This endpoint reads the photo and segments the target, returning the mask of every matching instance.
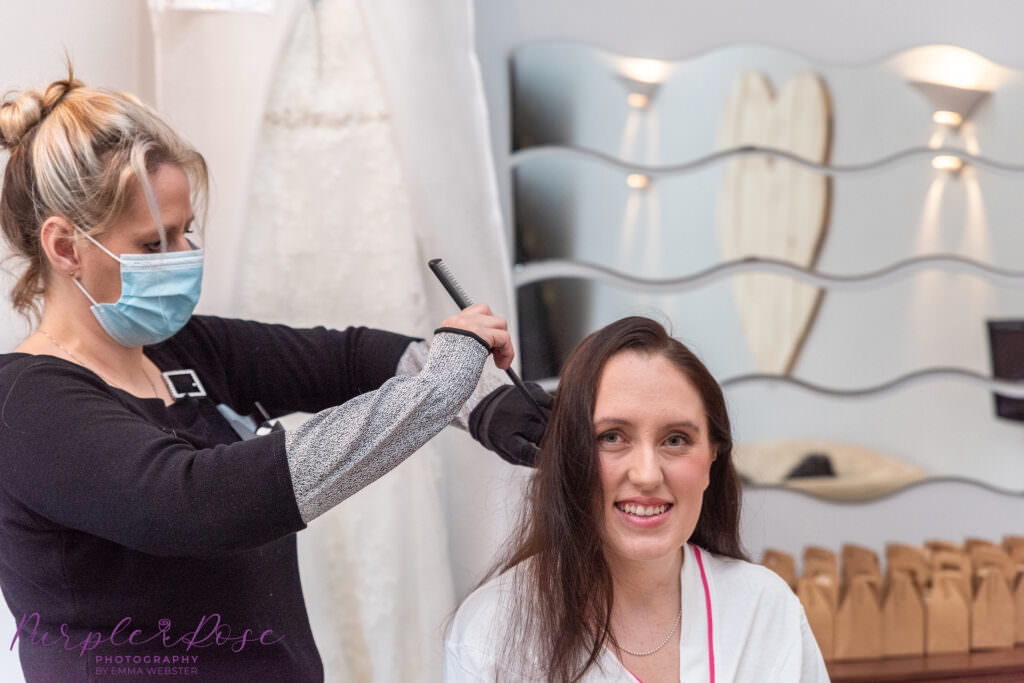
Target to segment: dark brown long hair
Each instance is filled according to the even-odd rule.
[[[710,482],[703,496],[701,512],[690,541],[716,554],[745,559],[738,537],[740,486],[731,458],[732,444],[730,425],[721,388],[700,360],[686,346],[671,337],[659,323],[644,317],[628,317],[613,323],[585,338],[570,355],[563,369],[553,410],[541,447],[536,473],[529,486],[527,503],[504,556],[489,574],[513,571],[515,604],[501,656],[513,666],[498,669],[528,670],[548,681],[577,682],[597,661],[609,633],[614,584],[603,551],[600,530],[603,512],[595,502],[602,493],[593,422],[597,388],[606,362],[624,349],[662,355],[676,366],[696,388],[704,405],[711,445],[718,454],[710,468]]]

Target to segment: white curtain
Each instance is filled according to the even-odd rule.
[[[495,189],[481,85],[473,49],[470,0],[423,3],[412,0],[296,0],[280,3],[273,17],[155,11],[159,105],[208,157],[215,182],[207,247],[210,258],[202,311],[303,325],[364,324],[424,336],[455,310],[424,266],[429,257],[443,257],[477,301],[487,301],[499,314],[513,316],[509,260]],[[310,617],[329,681],[434,681],[438,679],[445,620],[488,564],[518,499],[518,474],[452,428],[392,473],[315,522],[299,536],[300,564]]]

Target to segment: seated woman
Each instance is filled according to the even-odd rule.
[[[768,569],[746,562],[738,537],[740,487],[731,460],[732,438],[722,390],[697,357],[652,320],[630,316],[587,336],[566,362],[519,529],[491,577],[460,606],[446,640],[445,682],[512,680],[567,681],[828,681],[827,671],[798,599],[782,579]]]

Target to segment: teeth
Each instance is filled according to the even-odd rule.
[[[616,504],[620,509],[629,514],[644,517],[652,516],[663,513],[668,509],[669,505],[650,506],[646,506],[631,504]]]

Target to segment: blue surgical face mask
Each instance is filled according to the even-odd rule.
[[[146,254],[124,254],[116,256],[97,241],[79,229],[93,243],[120,263],[121,295],[116,303],[97,303],[77,279],[72,280],[92,303],[91,311],[103,329],[118,343],[127,348],[158,343],[171,337],[183,327],[191,316],[200,296],[203,267],[203,250],[194,246],[192,250]]]

